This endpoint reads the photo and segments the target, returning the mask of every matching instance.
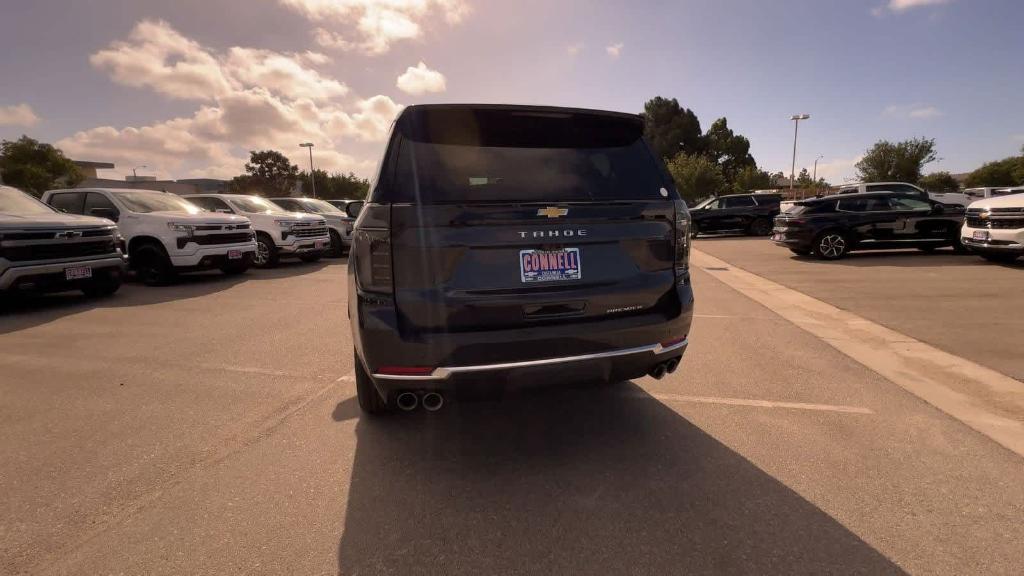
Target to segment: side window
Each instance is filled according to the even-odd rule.
[[[873,198],[868,198],[864,199],[864,211],[871,212],[881,212],[888,211],[893,209],[891,205],[888,197],[877,197]]]
[[[201,199],[205,202],[199,206],[211,211],[225,211],[228,213],[235,213],[228,204],[219,198],[211,197],[205,197]]]
[[[867,211],[867,203],[865,199],[861,198],[853,198],[849,199],[840,199],[837,204],[837,210],[845,212],[863,212]]]
[[[51,195],[48,202],[52,207],[65,212],[73,214],[83,214],[83,204],[85,194],[80,192],[71,192],[69,193],[59,193]]]
[[[900,191],[900,186],[896,185],[886,184],[867,185],[865,191],[869,192],[892,191]]]
[[[917,211],[931,211],[931,204],[923,200],[914,198],[898,197],[891,198],[893,209],[904,211],[908,210]]]
[[[115,218],[119,215],[119,211],[112,201],[102,194],[93,192],[86,194],[83,213],[86,215],[103,217],[108,218]]]
[[[711,202],[707,204],[706,204],[704,208],[707,209],[711,210],[718,209],[720,208],[723,201],[721,200],[715,200]]]
[[[211,211],[212,209],[207,202],[210,198],[200,197],[186,197],[185,200],[203,209],[204,210]]]
[[[748,196],[740,196],[736,197],[732,197],[724,199],[726,208],[743,208],[756,206],[754,199]]]

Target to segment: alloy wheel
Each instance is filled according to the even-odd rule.
[[[846,249],[846,242],[842,235],[836,234],[828,234],[821,238],[818,248],[819,254],[826,258],[837,258],[843,255]]]
[[[265,266],[269,262],[270,254],[270,249],[265,242],[265,241],[261,240],[257,242],[257,248],[254,259],[254,264],[259,267]]]

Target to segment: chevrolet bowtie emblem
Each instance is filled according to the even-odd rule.
[[[567,215],[568,209],[564,208],[554,207],[545,207],[547,208],[538,209],[537,214],[539,216],[544,216],[548,218],[556,218]]]

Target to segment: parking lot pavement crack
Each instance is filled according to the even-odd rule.
[[[692,261],[714,278],[760,304],[914,395],[1019,455],[1024,457],[1024,384],[999,372],[944,351],[822,301],[737,267],[694,248]]]

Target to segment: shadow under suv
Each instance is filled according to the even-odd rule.
[[[688,267],[688,213],[666,171],[644,142],[642,119],[637,115],[563,108],[491,105],[424,105],[407,107],[395,122],[376,182],[357,219],[348,269],[349,303],[359,404],[366,413],[378,413],[393,408],[438,410],[447,395],[490,393],[512,386],[589,381],[615,381],[675,371],[687,346],[693,303]]]

